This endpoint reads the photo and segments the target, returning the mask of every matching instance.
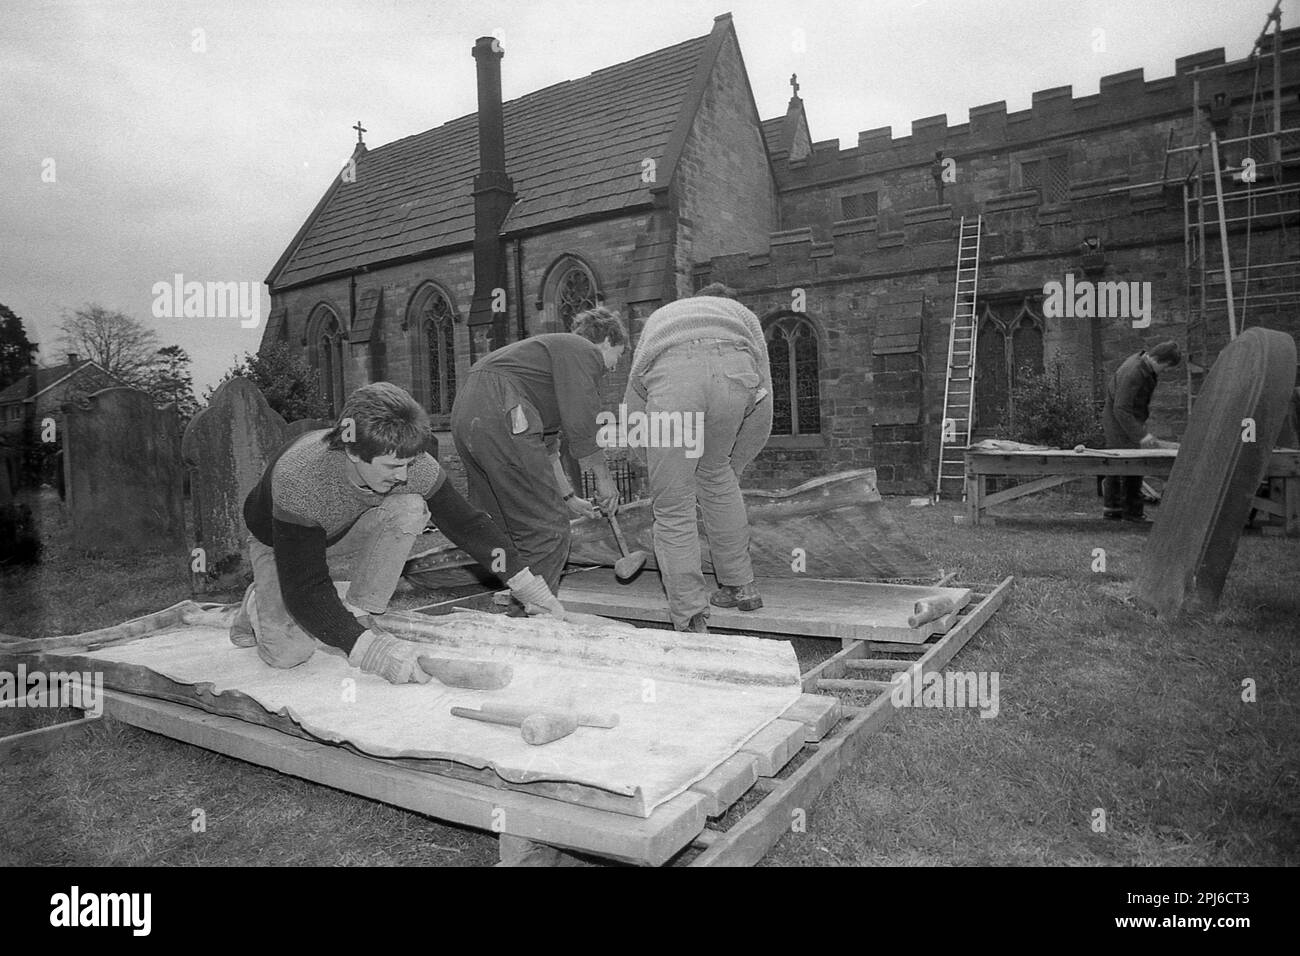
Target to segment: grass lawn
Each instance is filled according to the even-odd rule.
[[[1243,537],[1218,613],[1170,625],[1153,623],[1123,601],[1125,586],[1138,572],[1145,530],[1100,521],[1098,498],[1069,488],[1016,502],[1012,507],[1045,515],[976,528],[954,526],[955,503],[914,510],[905,499],[889,500],[888,509],[937,567],[957,572],[963,584],[1017,578],[1008,601],[947,668],[999,673],[1000,711],[986,720],[975,710],[907,709],[870,740],[863,755],[807,811],[807,831],[787,834],[763,861],[767,865],[1100,864],[1155,865],[1295,864],[1300,861],[1300,646],[1300,541],[1250,534]],[[22,756],[0,773],[0,864],[187,865],[487,864],[497,860],[492,837],[261,769],[122,725],[106,723],[50,756]],[[41,567],[0,575],[0,631],[26,637],[78,632],[126,620],[191,596],[185,561],[150,553],[119,561],[87,556],[71,547],[55,501],[45,498],[47,560]],[[2,710],[0,736],[56,720],[57,714]],[[839,643],[804,639],[794,643],[805,668],[833,653]],[[406,595],[398,607],[431,603],[439,594]],[[1106,571],[1093,572],[1095,548],[1105,549]],[[190,830],[197,808],[206,815],[206,832]],[[1246,679],[1254,681],[1256,701],[1242,701]],[[1098,808],[1105,813],[1105,832],[1093,830]]]

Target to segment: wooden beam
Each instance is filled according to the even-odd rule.
[[[807,809],[844,766],[856,759],[864,747],[870,733],[882,726],[897,712],[888,694],[882,693],[871,705],[857,712],[849,723],[840,725],[834,735],[822,741],[818,751],[771,791],[762,802],[691,862],[690,866],[737,866],[754,864],[789,831],[790,814],[795,808]],[[995,588],[952,630],[929,649],[917,664],[931,670],[941,668],[966,644],[1003,602],[1014,579],[1007,577]]]
[[[496,865],[502,867],[548,867],[560,865],[562,853],[553,847],[503,832],[499,838],[499,861]]]
[[[982,507],[986,509],[1009,501],[1078,480],[1082,475],[1057,475],[1042,478],[1019,485],[1013,488],[985,495],[982,502]]]
[[[6,764],[22,754],[44,754],[66,741],[80,737],[88,730],[97,724],[100,718],[92,716],[51,725],[22,733],[0,738],[0,761]]]
[[[706,818],[702,796],[688,791],[659,806],[648,818],[637,818],[507,790],[498,790],[436,774],[422,773],[259,726],[162,701],[105,691],[105,713],[114,719],[287,774],[441,819],[488,831],[509,834],[553,846],[643,865],[657,865],[667,862],[703,829]]]
[[[945,627],[941,619],[912,627],[907,623],[917,601],[951,597],[962,607],[970,601],[970,591],[963,589],[796,577],[757,579],[765,606],[750,612],[714,607],[709,612],[709,627],[762,633],[845,639],[878,639],[920,644]],[[658,572],[645,571],[632,582],[619,583],[610,570],[604,569],[564,581],[558,596],[566,607],[575,611],[639,621],[669,622],[668,607]]]
[[[862,679],[822,679],[817,682],[820,690],[838,690],[854,692],[882,692],[895,686],[890,682],[885,682]]]
[[[804,724],[806,730],[805,742],[812,742],[822,739],[841,720],[841,703],[836,697],[805,694],[781,715],[782,719],[788,720]]]
[[[759,776],[757,757],[747,753],[736,753],[726,759],[707,776],[691,785],[690,791],[702,797],[706,816],[717,817],[724,813],[752,787]]]
[[[740,752],[752,755],[755,759],[757,771],[760,776],[774,776],[803,746],[806,730],[803,724],[778,718],[741,746]]]

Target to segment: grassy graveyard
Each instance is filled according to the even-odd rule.
[[[887,508],[937,568],[957,572],[961,583],[989,583],[1015,575],[1011,598],[947,669],[999,673],[999,714],[984,720],[975,709],[907,709],[870,740],[861,759],[807,809],[806,830],[788,833],[763,862],[774,865],[1046,864],[1051,865],[1293,865],[1300,861],[1300,695],[1299,541],[1253,534],[1244,535],[1217,614],[1171,624],[1153,624],[1125,602],[1125,586],[1137,573],[1145,532],[1099,521],[1099,501],[1081,488],[1018,501],[1021,510],[1044,516],[976,528],[954,526],[955,503],[917,510],[894,498]],[[496,841],[485,835],[278,774],[107,721],[77,744],[43,757],[22,757],[0,774],[0,864],[218,865],[485,864],[496,861]],[[112,559],[87,553],[69,536],[56,496],[38,500],[47,547],[43,564],[0,575],[6,631],[24,637],[74,633],[123,621],[190,597],[188,567],[180,556],[146,553]],[[0,735],[76,715],[0,710]],[[805,668],[837,651],[839,642],[802,639],[794,643]],[[396,606],[413,607],[440,599],[436,591],[402,594]],[[1253,681],[1255,701],[1243,701],[1243,681]],[[1105,551],[1105,570],[1095,570],[1098,547]],[[207,828],[191,826],[200,809]]]

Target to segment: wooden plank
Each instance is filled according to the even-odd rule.
[[[845,662],[846,669],[853,671],[884,671],[895,672],[908,669],[914,660],[868,659],[861,660],[850,660]]]
[[[703,798],[705,814],[710,817],[720,816],[752,787],[758,778],[757,760],[755,756],[741,752],[729,757],[706,777],[692,785],[689,789]]]
[[[722,836],[722,832],[707,827],[699,833],[690,845],[695,848],[702,849],[706,848],[714,844]]]
[[[46,671],[70,669],[103,673],[106,688],[133,695],[184,705],[217,715],[231,717],[291,736],[314,739],[286,714],[269,712],[253,698],[236,690],[228,690],[218,695],[211,692],[210,685],[192,685],[175,682],[145,667],[70,654],[30,654],[19,658]],[[540,780],[527,783],[510,783],[488,767],[474,767],[448,759],[392,758],[388,762],[421,773],[447,776],[489,787],[543,796],[593,808],[644,818],[645,806],[641,792],[628,796],[573,782]],[[0,647],[0,669],[5,667],[9,658],[6,647]]]
[[[862,679],[833,679],[823,678],[818,681],[818,690],[837,690],[855,692],[880,692],[892,688],[892,683]]]
[[[844,675],[848,661],[865,657],[866,645],[863,641],[854,641],[826,660],[807,671],[801,678],[805,694],[816,695],[819,681],[824,678],[838,678]]]
[[[752,755],[755,759],[757,772],[761,776],[774,776],[794,755],[803,746],[806,733],[805,725],[787,720],[776,719],[748,741],[740,748],[740,752]]]
[[[100,717],[87,717],[60,723],[5,737],[0,739],[0,762],[6,763],[23,754],[44,754],[63,743],[79,737],[98,723]]]
[[[832,737],[824,740],[817,751],[743,818],[692,861],[690,866],[734,866],[753,865],[788,831],[791,812],[796,808],[808,809],[843,767],[857,759],[871,733],[886,723],[897,712],[888,694],[882,693],[871,705],[856,713],[850,722],[840,726]],[[1013,579],[1008,576],[996,587],[952,630],[928,650],[922,659],[922,666],[929,670],[940,669],[967,643],[1004,601]]]
[[[440,775],[424,774],[328,745],[285,735],[275,730],[165,702],[105,690],[105,713],[114,719],[287,774],[451,822],[632,863],[659,865],[671,858],[703,829],[706,818],[702,796],[688,791],[657,807],[649,818],[641,819],[512,791],[494,789]]]
[[[710,607],[709,627],[764,633],[847,639],[877,639],[920,644],[945,626],[941,620],[910,627],[906,624],[918,600],[951,597],[964,607],[972,598],[968,589],[845,581],[798,577],[789,579],[759,578],[757,583],[765,606],[752,612]],[[618,582],[611,570],[602,569],[563,580],[559,597],[569,610],[641,621],[669,622],[667,602],[658,572],[645,571],[631,582]]]
[[[1273,449],[1270,457],[1267,475],[1271,478],[1295,478],[1300,477],[1300,450],[1292,449]]]
[[[1082,476],[1076,475],[1060,475],[1046,477],[1020,484],[1016,487],[985,495],[982,504],[985,509],[1022,497],[1078,480]]]
[[[23,640],[3,646],[6,653],[21,654],[60,650],[87,649],[133,641],[165,628],[182,624],[184,614],[203,610],[196,602],[182,601],[168,608],[122,623],[80,634]]]
[[[1296,376],[1296,344],[1290,334],[1252,326],[1221,350],[1198,395],[1155,521],[1147,538],[1133,594],[1139,605],[1167,618],[1187,609],[1210,609],[1217,604],[1250,509],[1252,496],[1268,470],[1273,444],[1287,412]],[[1246,421],[1254,425],[1246,442]]]
[[[496,865],[500,867],[547,867],[561,865],[561,852],[553,847],[503,832],[499,838],[499,861]]]
[[[836,697],[805,694],[781,715],[782,719],[790,720],[804,724],[806,729],[805,742],[821,740],[841,719],[841,703]]]

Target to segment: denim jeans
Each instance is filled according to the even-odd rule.
[[[341,600],[354,615],[384,614],[417,537],[427,524],[429,513],[423,497],[413,494],[395,494],[362,514],[341,539],[327,548],[326,559]],[[316,639],[300,626],[285,607],[273,548],[249,535],[248,550],[254,576],[231,632],[253,632],[261,659],[274,668],[288,668],[307,661],[318,648],[341,655],[342,651]]]
[[[697,505],[707,531],[715,575],[720,585],[741,586],[755,579],[749,554],[750,532],[733,456],[746,419],[755,417],[755,400],[760,379],[752,352],[731,343],[699,341],[667,349],[643,376],[647,392],[645,409],[650,423],[675,420],[680,413],[682,425],[676,436],[685,439],[664,447],[647,446],[645,452],[654,516],[653,539],[656,558],[668,598],[670,616],[675,627],[682,628],[694,614],[709,608],[709,591],[703,575],[697,517]],[[662,428],[658,438],[673,438],[672,431]]]

